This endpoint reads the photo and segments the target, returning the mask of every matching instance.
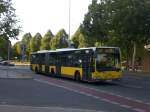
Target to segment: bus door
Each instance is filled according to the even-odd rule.
[[[88,55],[81,57],[83,58],[82,61],[82,66],[83,72],[82,75],[83,73],[83,78],[81,79],[85,80],[89,80],[90,78],[90,56],[86,56]]]
[[[61,61],[59,56],[57,57],[56,58],[56,76],[59,77],[61,76]]]
[[[38,69],[39,73],[42,73],[42,63],[41,54],[39,54],[38,59],[38,63],[39,71]]]
[[[39,67],[39,72],[42,73],[42,64],[40,62]]]
[[[45,74],[49,74],[49,54],[47,52],[45,59]]]

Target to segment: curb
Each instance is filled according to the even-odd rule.
[[[124,76],[125,75],[128,74],[141,76],[150,76],[150,72],[139,72],[127,71],[123,71]]]

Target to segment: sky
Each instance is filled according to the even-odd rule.
[[[20,29],[22,30],[18,37],[20,41],[23,35],[24,34],[30,32],[32,35],[33,37],[37,32],[41,33],[42,36],[50,29],[54,35],[61,29],[64,28],[68,34],[69,32],[69,0],[12,0],[13,2],[13,6],[16,10],[16,14],[18,19],[20,20],[19,24],[22,28]],[[82,22],[84,18],[84,16],[87,12],[88,10],[88,6],[91,2],[93,0],[70,0],[71,2],[70,8],[71,6],[70,15],[70,32],[72,36]],[[12,43],[15,43],[16,41],[17,40],[12,40]]]

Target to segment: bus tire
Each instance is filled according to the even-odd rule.
[[[74,79],[77,81],[81,81],[80,73],[77,71],[75,74]]]

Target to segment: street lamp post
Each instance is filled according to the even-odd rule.
[[[74,48],[74,44],[71,40],[71,36],[70,32],[71,26],[71,0],[69,0],[69,31],[68,40],[68,44],[70,48]]]
[[[8,52],[7,56],[8,54],[7,60],[9,65],[10,57],[10,47],[11,43],[9,39],[8,40],[8,48],[7,49],[8,51],[7,54]],[[9,72],[9,67],[7,66],[6,72],[6,76],[9,77],[8,70]]]
[[[21,45],[22,57],[22,62],[26,61],[25,60],[26,54],[25,53],[26,49],[26,45],[23,41]]]
[[[8,55],[7,53],[8,57],[7,56],[8,63],[10,60],[10,41],[8,39]]]
[[[69,40],[70,38],[70,21],[71,17],[70,19],[71,14],[70,16],[71,12],[71,0],[69,0]]]

